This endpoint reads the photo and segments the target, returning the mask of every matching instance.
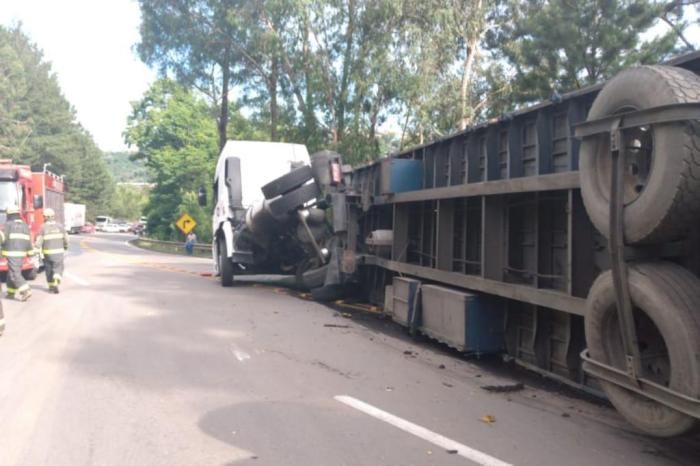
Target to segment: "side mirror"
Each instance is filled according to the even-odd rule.
[[[37,194],[33,196],[33,205],[34,209],[39,209],[43,208],[44,204],[42,195]]]
[[[207,194],[205,188],[201,185],[198,191],[198,204],[204,208],[207,204]]]

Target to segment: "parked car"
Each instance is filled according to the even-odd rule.
[[[126,233],[129,231],[130,225],[127,223],[120,223],[116,225],[119,233]]]
[[[145,225],[139,223],[135,223],[130,226],[129,231],[129,232],[137,235],[141,235],[144,231],[145,229]]]
[[[111,223],[107,223],[102,227],[102,231],[104,232],[111,233],[117,233],[119,232],[119,228],[117,224]]]
[[[85,234],[90,234],[95,233],[96,229],[94,224],[89,222],[86,222],[80,229],[80,233]]]

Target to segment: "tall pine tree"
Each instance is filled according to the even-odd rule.
[[[548,98],[554,93],[576,89],[608,79],[622,69],[635,64],[655,63],[674,50],[677,35],[673,30],[660,37],[645,41],[643,36],[658,20],[662,14],[665,2],[643,0],[511,0],[502,12],[508,21],[503,22],[503,27],[490,35],[489,44],[492,50],[500,52],[515,72],[513,97],[517,103],[530,102]]]

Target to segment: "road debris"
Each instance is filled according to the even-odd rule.
[[[349,328],[349,325],[331,324],[324,324],[324,327],[333,328]]]
[[[440,369],[444,369],[447,367],[443,364],[441,364],[437,367]]]
[[[525,387],[523,383],[517,383],[513,384],[491,385],[481,386],[480,388],[487,391],[495,393],[509,393],[523,390]]]
[[[442,382],[442,383],[445,387],[452,388],[454,385],[451,384],[446,382]]]
[[[341,315],[342,317],[347,318],[351,318],[352,316],[352,314],[347,312],[342,312]]]
[[[481,417],[480,416],[479,420],[485,423],[490,424],[496,422],[496,420],[495,416],[491,415],[485,415]]]
[[[394,390],[394,387],[390,386],[387,386],[385,389],[385,391],[390,392]]]
[[[451,450],[447,450],[445,451],[449,454],[457,454],[458,452],[458,450],[454,449],[449,449]]]

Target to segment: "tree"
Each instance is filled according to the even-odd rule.
[[[239,1],[215,2],[211,0],[140,0],[142,14],[141,41],[138,45],[139,54],[146,63],[174,76],[185,85],[193,86],[213,99],[219,107],[219,139],[221,147],[227,136],[223,122],[228,116],[228,87],[234,84],[245,93],[241,103],[255,105],[255,121],[269,127],[269,139],[291,140],[305,143],[311,151],[326,147],[364,151],[348,154],[349,159],[365,160],[377,157],[377,130],[396,99],[399,74],[394,64],[402,58],[391,54],[400,24],[410,20],[411,9],[406,6],[416,0],[385,0],[377,2],[366,0],[270,0],[257,2]]]
[[[133,157],[137,159],[144,159],[147,166],[152,172],[155,185],[151,191],[145,211],[148,218],[149,233],[160,239],[173,239],[178,237],[173,225],[179,215],[180,207],[190,193],[195,193],[200,186],[210,186],[218,153],[218,133],[216,124],[210,117],[210,108],[206,102],[196,97],[184,87],[168,79],[162,79],[155,82],[140,101],[132,103],[132,112],[128,119],[125,140],[129,145],[137,147],[138,151]]]
[[[643,40],[643,34],[652,27],[663,12],[664,4],[650,0],[512,0],[503,12],[508,19],[500,30],[491,32],[489,42],[492,49],[497,50],[514,70],[514,89],[516,101],[529,102],[549,98],[555,92],[581,88],[609,78],[622,69],[634,64],[657,62],[673,50],[677,37],[674,30],[656,39]]]
[[[44,164],[50,163],[50,169],[66,179],[66,200],[87,204],[89,214],[93,215],[108,205],[113,187],[113,183],[106,169],[101,152],[89,134],[77,122],[74,110],[63,96],[49,64],[43,60],[42,53],[18,27],[8,29],[0,26],[0,109],[0,157],[11,159],[15,162],[30,165],[34,171],[43,169]]]
[[[113,197],[109,212],[112,217],[131,220],[138,220],[142,215],[148,201],[149,188],[147,187],[128,184],[118,184]]]
[[[219,148],[223,148],[227,138],[229,92],[232,81],[232,69],[236,64],[237,43],[229,19],[238,7],[240,2],[233,0],[139,0],[142,15],[141,32],[141,42],[136,46],[140,57],[148,65],[158,67],[164,76],[171,70],[177,79],[186,84],[191,85],[210,98],[213,104],[219,107],[217,119],[218,140]]]

